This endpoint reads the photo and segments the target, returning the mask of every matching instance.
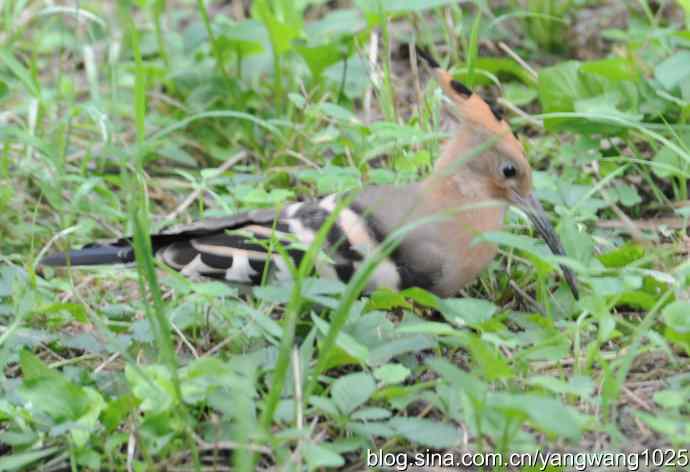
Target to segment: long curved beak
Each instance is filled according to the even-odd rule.
[[[526,212],[529,218],[537,230],[548,246],[555,255],[566,256],[562,243],[548,219],[542,206],[532,193],[527,197],[523,197],[516,192],[511,192],[512,201],[518,206]],[[579,293],[575,277],[573,273],[568,267],[561,265],[564,276],[572,292],[575,299],[579,299]]]

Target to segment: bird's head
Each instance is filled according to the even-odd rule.
[[[538,200],[533,196],[532,170],[520,142],[513,133],[509,125],[501,116],[497,109],[441,68],[435,60],[422,50],[416,49],[418,53],[432,69],[445,94],[452,101],[451,112],[462,123],[444,147],[442,155],[437,162],[435,172],[448,175],[458,175],[465,179],[475,179],[488,186],[490,195],[496,199],[503,200],[515,205],[525,211],[539,233],[555,255],[566,255],[562,244]],[[574,275],[567,267],[562,266],[563,272],[574,296],[578,298],[578,290]]]

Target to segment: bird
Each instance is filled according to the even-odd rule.
[[[266,280],[265,269],[277,281],[290,280],[291,272],[285,254],[297,265],[325,222],[333,220],[323,248],[329,258],[315,265],[318,276],[348,282],[359,267],[393,233],[404,227],[408,229],[399,239],[397,246],[383,258],[370,276],[365,290],[369,292],[382,288],[398,290],[416,286],[441,297],[452,297],[476,278],[496,256],[499,248],[487,241],[475,241],[476,236],[503,228],[506,209],[510,204],[522,208],[554,255],[565,255],[564,248],[540,203],[533,194],[532,171],[521,144],[507,123],[486,100],[445,71],[431,55],[417,47],[417,54],[428,65],[441,88],[458,125],[444,143],[429,175],[420,181],[402,185],[368,185],[355,192],[327,195],[316,199],[289,203],[278,209],[260,209],[222,217],[210,218],[172,227],[150,236],[152,251],[161,262],[191,278],[211,278],[251,286]],[[40,260],[40,266],[84,266],[135,262],[132,238],[126,237],[110,242],[89,244],[81,249],[51,254]],[[579,297],[575,276],[567,266],[560,266],[575,299]],[[288,249],[282,255],[266,246],[273,240]]]

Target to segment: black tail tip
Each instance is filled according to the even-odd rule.
[[[81,266],[123,263],[129,263],[134,261],[134,251],[132,247],[115,245],[100,245],[99,244],[86,246],[82,249],[55,253],[44,257],[39,261],[39,265],[47,267]]]
[[[415,49],[418,56],[419,56],[432,68],[440,68],[440,66],[438,62],[427,52],[421,48],[419,46],[415,45]]]

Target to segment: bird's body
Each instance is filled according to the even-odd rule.
[[[495,255],[496,247],[486,243],[479,243],[472,247],[472,257],[460,260],[476,234],[500,228],[505,208],[460,208],[468,203],[467,199],[457,199],[455,207],[447,198],[437,202],[437,189],[424,183],[401,186],[369,186],[356,193],[350,204],[340,210],[327,236],[323,249],[331,261],[320,260],[316,265],[317,275],[347,282],[358,267],[393,231],[409,225],[398,247],[377,266],[368,283],[367,290],[385,287],[396,290],[415,286],[423,288],[442,296],[452,295],[476,276]],[[299,263],[306,247],[311,244],[321,226],[336,208],[338,200],[348,196],[332,194],[317,200],[287,204],[281,210],[263,209],[220,218],[212,218],[174,227],[152,236],[152,247],[157,257],[167,265],[192,278],[211,277],[242,284],[255,285],[261,283],[266,269],[271,277],[281,280],[289,278],[290,274],[287,264],[275,246],[280,242],[295,263]],[[41,262],[45,265],[77,265],[124,263],[134,262],[134,253],[129,237],[111,243],[98,244],[66,254],[50,256]],[[450,233],[457,236],[450,240],[441,236]],[[468,218],[456,218],[457,213],[464,213]],[[420,220],[433,214],[438,217]]]
[[[398,289],[417,286],[442,296],[452,296],[478,275],[495,256],[497,249],[491,243],[474,241],[478,234],[501,229],[506,206],[511,203],[521,205],[553,251],[562,255],[563,249],[539,204],[532,195],[531,171],[520,144],[505,121],[497,117],[485,101],[454,80],[431,59],[426,57],[462,123],[444,146],[431,175],[419,183],[405,185],[367,186],[352,195],[331,195],[312,201],[287,204],[278,210],[262,209],[223,218],[210,219],[174,228],[151,236],[152,248],[158,258],[184,275],[213,277],[246,284],[259,284],[267,269],[279,280],[290,275],[287,263],[274,245],[279,242],[293,261],[299,263],[304,251],[332,212],[336,211],[340,197],[347,200],[329,231],[323,248],[331,260],[328,264],[320,260],[316,265],[318,275],[347,281],[363,261],[392,233],[404,227],[399,245],[377,266],[368,283],[367,290],[384,287]],[[91,265],[134,261],[134,252],[129,239],[125,238],[114,242],[49,256],[40,262],[44,265]],[[572,274],[563,269],[575,296],[577,292]]]

